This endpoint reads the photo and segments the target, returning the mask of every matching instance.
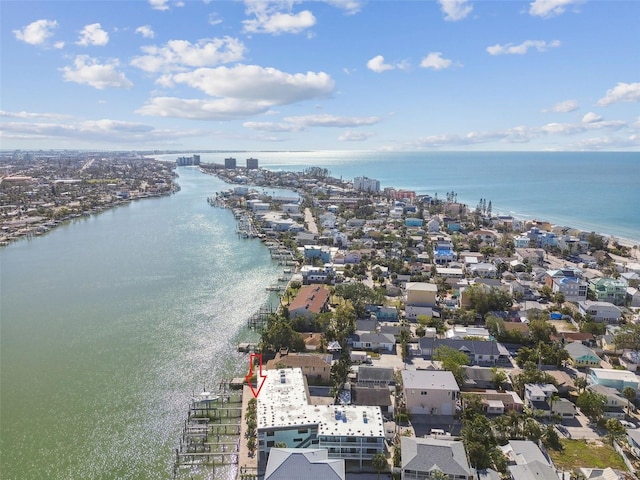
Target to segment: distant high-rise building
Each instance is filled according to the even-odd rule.
[[[175,163],[179,166],[194,166],[200,165],[200,155],[194,155],[190,157],[178,157]]]
[[[225,164],[224,164],[226,169],[235,169],[236,167],[236,159],[232,157],[228,157],[230,158],[225,158]]]
[[[362,191],[376,192],[380,192],[380,181],[366,177],[355,177],[353,182],[354,186],[354,189]]]
[[[254,158],[249,158],[247,159],[246,160],[246,168],[249,169],[258,169],[258,159]]]

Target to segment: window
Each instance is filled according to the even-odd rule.
[[[268,436],[274,436],[274,433],[276,432],[270,431],[269,431],[265,434]]]
[[[300,434],[304,434],[308,433],[308,429],[306,428],[300,428],[302,429],[298,429],[298,433]]]
[[[274,447],[275,442],[273,441],[268,441],[267,444],[267,448]]]

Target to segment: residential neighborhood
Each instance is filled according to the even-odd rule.
[[[597,234],[540,221],[493,215],[485,198],[473,207],[458,203],[455,191],[442,198],[382,187],[379,181],[363,176],[351,181],[329,177],[327,170],[311,168],[301,173],[200,166],[233,185],[228,191],[216,193],[218,203],[239,213],[252,208],[251,221],[271,251],[288,251],[287,264],[294,268],[286,290],[280,294],[280,308],[263,326],[258,350],[269,359],[267,381],[280,389],[289,384],[296,410],[286,407],[286,419],[271,394],[259,394],[256,457],[256,477],[271,478],[269,473],[295,453],[317,478],[357,478],[369,471],[399,479],[629,479],[640,466],[638,457],[637,366],[640,355],[640,314],[634,304],[640,270],[637,250]],[[267,186],[295,190],[298,208],[284,207],[280,200],[259,192]],[[318,347],[305,352],[304,335],[319,335]],[[255,211],[256,202],[269,204],[269,210]],[[282,220],[291,225],[285,230],[278,227]],[[609,453],[619,459],[613,465]]]

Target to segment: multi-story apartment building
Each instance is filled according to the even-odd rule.
[[[364,461],[370,461],[376,453],[384,452],[384,425],[380,407],[345,405],[309,405],[308,388],[301,368],[265,370],[266,378],[258,397],[257,408],[259,464],[266,462],[271,449],[277,444],[284,445],[288,448],[322,448],[328,450],[328,458],[339,458],[359,462],[361,469]]]
[[[599,279],[594,279],[589,282],[589,290],[596,301],[608,302],[618,306],[622,306],[625,304],[627,285],[624,281],[611,278],[597,278]]]
[[[380,192],[380,181],[373,179],[364,176],[362,177],[355,177],[353,182],[354,184],[354,189],[362,191],[376,192]]]

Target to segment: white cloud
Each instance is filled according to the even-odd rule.
[[[86,25],[80,33],[79,39],[75,44],[82,46],[103,46],[107,44],[109,40],[109,36],[107,32],[102,29],[100,23],[93,23],[95,24]]]
[[[380,118],[375,116],[371,117],[346,117],[324,114],[320,115],[313,115],[286,117],[285,120],[290,123],[306,128],[307,127],[355,127],[372,125],[380,122]]]
[[[470,14],[473,9],[473,7],[468,0],[438,0],[442,11],[445,15],[445,20],[450,21],[457,21],[466,18]]]
[[[327,97],[333,92],[334,82],[329,75],[323,72],[312,72],[293,74],[288,73],[272,68],[266,68],[254,65],[238,65],[232,68],[223,67],[213,68],[201,68],[190,72],[174,74],[171,79],[174,83],[183,84],[201,90],[211,96],[236,98],[271,106],[288,104],[320,97]]]
[[[155,97],[144,106],[136,110],[136,113],[143,115],[165,117],[205,120],[236,120],[263,113],[268,110],[269,105],[265,103],[245,101],[231,98],[217,99],[183,99],[172,97]]]
[[[100,64],[97,60],[85,55],[79,55],[75,58],[73,67],[67,66],[61,69],[65,81],[73,82],[81,84],[86,84],[100,90],[107,88],[129,88],[133,86],[123,73],[116,71],[119,64],[117,60],[111,60],[104,64]]]
[[[547,18],[562,14],[569,5],[580,3],[582,0],[535,0],[530,3],[529,14],[533,16],[537,16]]]
[[[552,112],[564,113],[568,113],[577,110],[579,107],[578,101],[571,99],[566,100],[556,103],[552,108]]]
[[[285,132],[300,131],[309,128],[316,127],[339,128],[351,127],[350,128],[373,125],[379,123],[381,119],[378,117],[345,117],[326,114],[320,115],[293,116],[284,118],[284,122],[246,122],[242,125],[255,130],[273,132]]]
[[[602,116],[598,115],[593,112],[589,112],[583,116],[582,121],[584,123],[589,123],[598,122],[602,120],[603,118]]]
[[[540,52],[544,52],[550,48],[555,48],[561,45],[560,41],[556,40],[549,42],[538,40],[527,40],[517,46],[512,43],[510,43],[503,45],[497,44],[489,47],[485,50],[491,55],[512,54],[524,55],[530,48],[534,48]]]
[[[426,68],[437,70],[445,69],[449,67],[453,64],[452,60],[443,58],[441,52],[430,52],[427,56],[423,58],[420,64],[421,67]]]
[[[353,131],[349,130],[340,135],[338,138],[339,141],[364,141],[376,135],[372,132]]]
[[[344,10],[347,15],[352,15],[360,12],[362,8],[362,1],[358,0],[324,0],[324,2],[334,6],[343,10]]]
[[[31,45],[46,45],[47,41],[53,34],[53,29],[57,28],[58,24],[56,20],[50,20],[42,19],[33,22],[19,30],[12,31],[17,39]]]
[[[139,33],[140,34],[145,38],[153,38],[155,37],[155,33],[152,28],[148,25],[144,25],[137,28],[136,27],[135,33]]]
[[[153,9],[157,10],[164,11],[168,10],[169,8],[167,4],[169,0],[149,0],[149,3]]]
[[[170,40],[163,47],[151,46],[145,46],[141,48],[146,55],[136,57],[131,61],[131,65],[151,73],[179,69],[183,67],[205,67],[238,61],[242,59],[245,53],[246,49],[243,43],[237,39],[229,37],[210,39],[201,39],[195,45],[186,40]]]
[[[91,142],[99,142],[120,147],[128,142],[132,144],[151,144],[156,145],[160,142],[164,142],[178,138],[209,135],[212,133],[204,130],[178,130],[158,129],[152,126],[139,123],[104,119],[90,121],[63,123],[59,122],[53,123],[35,123],[15,122],[3,123],[0,127],[4,138],[17,138],[34,140],[41,139],[53,139],[66,138],[78,142],[84,141]]]
[[[632,83],[619,82],[614,88],[608,90],[603,98],[599,99],[597,103],[600,106],[606,106],[620,102],[640,102],[640,82]]]
[[[395,69],[394,65],[386,64],[384,62],[384,58],[382,55],[378,55],[370,59],[367,63],[367,68],[377,73],[382,73],[382,72]]]
[[[300,127],[290,123],[268,122],[244,122],[243,125],[244,127],[259,131],[274,132],[287,132],[296,131],[300,130]]]
[[[57,114],[46,113],[24,112],[26,111],[16,112],[0,111],[0,117],[10,118],[31,119],[40,119],[59,120],[71,117],[69,115]]]
[[[223,20],[218,13],[214,12],[209,14],[208,19],[208,24],[214,26],[223,23]]]
[[[65,42],[63,41],[58,41],[53,44],[53,47],[57,49],[61,49],[64,48]]]
[[[285,12],[279,11],[281,7],[281,2],[269,3],[271,2],[249,1],[247,4],[246,14],[256,17],[251,19],[243,21],[244,31],[248,33],[264,33],[276,35],[287,33],[297,34],[315,25],[316,19],[312,12],[304,10],[295,14],[290,12]]]

